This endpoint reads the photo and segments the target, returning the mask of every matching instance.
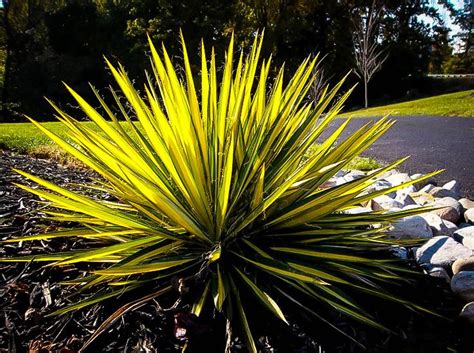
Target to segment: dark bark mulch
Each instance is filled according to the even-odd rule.
[[[63,304],[71,293],[67,287],[57,283],[81,275],[81,271],[74,267],[54,268],[43,268],[39,263],[0,263],[0,292],[2,316],[0,320],[0,352],[76,352],[104,319],[111,313],[98,304],[80,312],[57,317],[44,317],[56,306]],[[36,197],[11,184],[13,183],[32,184],[11,170],[13,167],[41,177],[62,186],[77,184],[91,183],[96,176],[90,171],[69,169],[51,161],[33,158],[4,152],[1,156],[0,169],[0,236],[2,240],[17,236],[34,234],[54,229],[57,224],[43,220],[42,205]],[[142,352],[153,351],[153,346],[165,337],[166,344],[160,344],[161,351],[168,352],[175,351],[174,343],[170,343],[168,332],[164,333],[164,315],[157,311],[156,305],[151,305],[145,310],[138,310],[127,315],[126,319],[114,326],[109,334],[109,343],[105,339],[100,348],[100,352],[133,351]],[[85,247],[83,241],[59,240],[4,244],[0,245],[0,256],[27,255],[46,251],[53,253],[68,249]]]
[[[250,311],[249,318],[258,337],[259,348],[265,352],[417,352],[473,352],[474,346],[473,329],[455,320],[438,319],[432,316],[415,313],[386,302],[360,297],[361,303],[393,332],[384,333],[346,319],[333,311],[322,308],[321,313],[334,322],[343,330],[366,346],[364,350],[314,318],[298,311],[291,305],[287,311],[291,324],[288,328],[266,314],[258,304]],[[40,353],[53,352],[70,353],[77,352],[94,331],[111,313],[130,299],[134,299],[133,295],[124,295],[105,304],[96,304],[77,312],[61,316],[47,317],[48,313],[68,302],[71,289],[57,283],[86,274],[87,267],[44,267],[36,263],[0,263],[0,352],[19,352]],[[185,300],[174,309],[168,310],[179,296],[177,291],[160,302],[151,301],[139,309],[124,315],[91,345],[87,352],[180,352],[184,343],[175,338],[174,317],[178,315],[180,324],[188,329],[190,352],[222,352],[224,325],[221,318],[198,320],[185,314]],[[91,171],[66,168],[54,162],[0,151],[0,240],[52,230],[59,225],[43,220],[42,205],[37,198],[15,186],[11,183],[31,184],[12,170],[13,166],[63,186],[78,188],[77,184],[91,183],[96,176]],[[427,306],[449,318],[455,318],[462,305],[452,295],[446,284],[439,280],[424,276],[414,286],[392,287],[395,292],[422,305]],[[61,240],[0,244],[0,257],[33,254],[46,251],[53,253],[87,246],[84,240]],[[232,344],[232,352],[246,352],[242,343],[237,337]]]

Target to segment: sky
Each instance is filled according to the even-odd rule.
[[[446,25],[451,29],[451,35],[458,33],[460,30],[459,26],[456,25],[452,23],[452,20],[447,10],[442,6],[438,5],[437,0],[433,1],[436,2],[436,6],[437,6],[441,15],[445,21]],[[464,5],[464,1],[466,0],[452,0],[451,3],[458,9],[462,8]]]
[[[437,8],[446,25],[450,29],[450,33],[449,35],[452,39],[456,34],[460,32],[460,27],[454,24],[452,18],[451,18],[448,10],[442,5],[438,4],[438,0],[431,0],[431,5]],[[450,3],[453,4],[456,9],[459,9],[463,7],[465,2],[470,2],[474,1],[474,0],[451,0]],[[433,19],[429,17],[423,15],[418,17],[423,21],[429,24],[433,24]],[[460,51],[460,43],[454,38],[453,46],[455,51]]]

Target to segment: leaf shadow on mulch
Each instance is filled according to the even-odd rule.
[[[385,333],[350,320],[327,308],[323,308],[317,313],[336,323],[339,328],[365,345],[363,349],[312,316],[283,301],[281,304],[290,322],[289,327],[276,320],[257,304],[248,311],[249,320],[258,339],[257,344],[262,352],[337,352],[385,352],[427,353],[446,352],[474,352],[474,329],[454,319],[460,311],[462,304],[454,298],[447,284],[443,280],[421,275],[415,285],[393,286],[392,292],[427,307],[448,318],[444,319],[425,314],[415,313],[393,303],[363,296],[355,298],[392,332]],[[17,352],[42,353],[51,352],[72,353],[77,352],[101,323],[118,308],[138,294],[125,294],[103,305],[96,304],[77,312],[55,317],[46,317],[53,309],[65,304],[72,289],[57,283],[84,274],[87,266],[52,268],[43,268],[37,263],[0,263],[0,352]],[[186,337],[190,337],[188,352],[222,352],[225,324],[222,318],[209,315],[199,320],[184,314],[187,308],[185,296],[175,310],[168,310],[180,295],[176,291],[158,301],[151,301],[137,310],[127,313],[93,342],[86,352],[180,352],[184,343],[175,338],[175,315],[179,317],[180,325],[187,330]],[[95,175],[89,171],[68,169],[50,161],[4,152],[0,160],[0,239],[37,233],[58,226],[42,220],[41,205],[33,196],[13,186],[14,182],[28,183],[10,170],[13,166],[62,185],[91,182]],[[85,247],[84,241],[70,240],[64,241],[52,240],[47,242],[33,242],[14,244],[0,244],[0,257],[33,253],[46,249],[52,253],[68,249]],[[235,328],[232,344],[232,352],[246,352],[245,347],[239,338],[239,332]]]

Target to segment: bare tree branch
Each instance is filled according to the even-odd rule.
[[[365,13],[357,14],[354,23],[353,45],[354,49],[355,69],[354,71],[364,84],[365,107],[368,108],[368,84],[376,72],[380,70],[388,56],[380,48],[378,41],[380,25],[380,19],[383,15],[383,11],[382,7],[377,7],[375,0]]]
[[[313,70],[314,80],[310,92],[310,97],[316,107],[321,97],[327,89],[330,80],[333,76],[328,76],[324,67],[324,61],[328,55],[326,54],[320,59],[318,59],[317,63]]]

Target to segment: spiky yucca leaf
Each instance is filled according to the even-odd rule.
[[[214,52],[209,58],[203,44],[201,51],[201,69],[198,77],[193,73],[183,39],[184,76],[178,75],[165,48],[159,52],[150,41],[153,76],[144,87],[145,97],[138,95],[123,67],[107,63],[120,90],[133,112],[128,113],[120,99],[114,94],[121,116],[116,116],[97,93],[104,116],[70,87],[66,86],[83,111],[98,128],[93,130],[54,106],[58,118],[67,128],[69,138],[63,139],[32,120],[35,125],[66,151],[102,176],[107,181],[95,188],[101,192],[105,191],[119,199],[116,203],[91,198],[58,186],[22,171],[17,172],[41,185],[42,189],[18,186],[51,202],[51,206],[62,211],[51,212],[55,219],[82,223],[81,228],[7,240],[14,241],[75,237],[92,238],[100,247],[57,254],[36,255],[32,257],[8,259],[12,261],[49,261],[51,267],[83,262],[104,263],[107,267],[93,270],[91,275],[69,283],[83,286],[82,290],[101,285],[102,289],[90,298],[60,309],[55,313],[66,313],[130,291],[152,286],[159,295],[168,291],[171,278],[175,276],[186,279],[198,276],[203,290],[196,294],[193,310],[198,315],[207,307],[222,312],[240,325],[249,350],[256,351],[241,293],[252,296],[278,318],[286,322],[285,315],[279,304],[283,299],[298,303],[297,295],[306,296],[375,327],[382,328],[344,290],[349,288],[385,298],[390,298],[379,284],[399,278],[397,266],[391,261],[366,257],[369,251],[386,248],[396,242],[385,237],[385,227],[373,230],[372,223],[387,224],[396,219],[419,211],[413,210],[396,213],[374,212],[351,214],[343,212],[374,197],[409,185],[415,181],[381,191],[366,192],[376,177],[398,165],[402,160],[370,173],[366,177],[333,187],[327,187],[326,182],[390,128],[393,123],[385,118],[365,125],[337,145],[348,120],[315,148],[314,143],[339,112],[350,91],[335,99],[343,81],[324,92],[316,105],[305,103],[305,97],[311,86],[316,59],[305,59],[288,83],[284,83],[282,68],[271,86],[268,78],[272,60],[259,61],[263,37],[257,36],[249,54],[235,57],[234,42],[231,38],[222,74],[218,72]],[[135,302],[121,312],[137,307]],[[310,148],[315,150],[309,157],[305,154]],[[119,312],[105,324],[115,321]]]

